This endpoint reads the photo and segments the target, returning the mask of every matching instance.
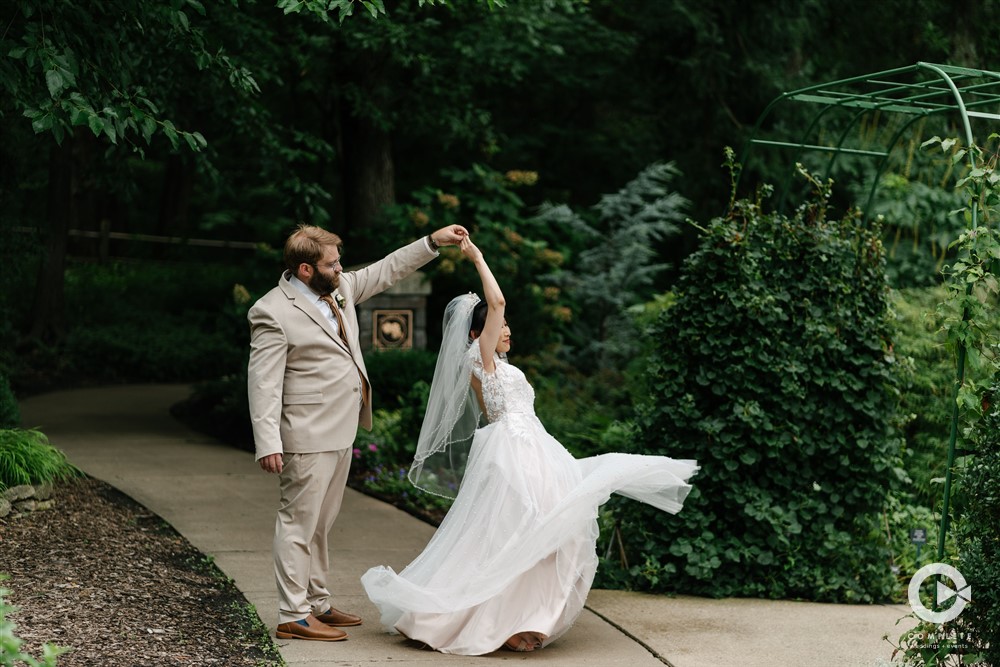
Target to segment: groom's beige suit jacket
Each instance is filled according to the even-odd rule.
[[[355,306],[380,293],[428,262],[437,255],[423,238],[398,250],[379,261],[358,270],[341,273],[338,291],[346,302],[341,310],[350,343],[345,346],[324,314],[288,281],[289,273],[282,274],[278,285],[258,301],[247,313],[251,331],[251,353],[248,368],[248,391],[257,460],[274,453],[305,453],[333,451],[352,447],[359,424],[370,431],[372,424],[372,402],[367,373],[359,344],[359,329]]]

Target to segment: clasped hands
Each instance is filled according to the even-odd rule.
[[[462,253],[469,259],[475,262],[483,258],[482,252],[478,248],[472,241],[470,235],[466,229],[460,225],[452,225],[434,232],[431,236],[438,245],[458,245]],[[442,242],[442,239],[448,239],[448,242]]]
[[[463,240],[469,237],[468,231],[461,225],[454,224],[442,228],[430,234],[431,238],[438,246],[453,245],[460,245]]]

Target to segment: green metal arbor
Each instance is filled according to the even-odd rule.
[[[920,119],[945,116],[947,121],[958,125],[966,146],[974,145],[973,122],[988,123],[995,132],[1000,125],[1000,72],[920,62],[914,65],[812,86],[784,93],[773,100],[759,117],[739,161],[745,167],[755,147],[774,147],[792,151],[796,155],[830,153],[825,174],[833,173],[838,157],[845,155],[865,156],[879,161],[862,213],[868,218],[877,188],[893,150]],[[962,345],[958,349],[941,525],[936,556],[943,559],[946,533],[948,529],[952,474],[955,462],[958,421],[958,390],[965,382],[966,349]],[[865,123],[880,123],[890,127],[889,139],[874,148],[847,145]],[[777,110],[792,104],[805,106],[807,126],[798,132],[799,123],[790,123],[791,131],[771,118]],[[789,178],[778,190],[778,207],[783,209],[793,170],[789,170]],[[974,201],[971,213],[971,228],[978,225],[978,212]],[[970,167],[975,167],[973,155],[969,152]],[[792,131],[798,140],[787,137]]]

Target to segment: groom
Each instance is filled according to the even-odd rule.
[[[361,625],[361,617],[334,609],[327,583],[329,560],[327,539],[341,506],[351,461],[350,454],[359,424],[369,431],[372,425],[371,389],[359,343],[359,329],[355,305],[373,297],[436,257],[440,246],[458,244],[468,233],[459,225],[446,226],[357,271],[342,273],[340,237],[318,227],[301,224],[287,239],[284,249],[285,270],[277,286],[256,302],[248,314],[251,333],[251,349],[248,367],[248,393],[257,460],[264,471],[279,474],[280,498],[272,550],[280,604],[276,637],[328,641],[344,640],[349,635],[338,627]]]

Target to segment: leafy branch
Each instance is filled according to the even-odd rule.
[[[383,0],[277,0],[276,6],[287,14],[304,12],[315,16],[324,22],[331,22],[331,14],[336,14],[338,24],[342,24],[345,19],[353,15],[356,5],[360,4],[374,20],[387,14]],[[419,6],[450,5],[449,0],[418,0]],[[506,0],[483,0],[490,9],[506,7]]]
[[[200,71],[209,71],[227,79],[232,88],[248,96],[261,91],[248,69],[235,63],[223,50],[210,48],[204,29],[195,25],[184,10],[185,5],[203,18],[207,14],[203,5],[196,0],[154,6],[120,0],[99,10],[81,4],[67,3],[43,10],[28,2],[19,2],[11,22],[0,39],[0,51],[8,58],[6,67],[0,68],[0,90],[7,91],[38,134],[49,132],[59,144],[78,127],[86,127],[98,138],[104,137],[112,144],[126,143],[142,155],[141,139],[148,146],[158,132],[177,150],[186,144],[195,153],[207,147],[207,141],[200,132],[183,130],[158,108],[146,86],[136,83],[141,77],[156,88],[155,77],[144,71],[148,57],[166,59],[162,53],[152,57],[159,45],[173,50],[171,54],[191,63]],[[110,16],[117,17],[116,32],[100,31],[97,27]],[[142,52],[129,52],[129,45],[147,45]]]
[[[962,147],[956,139],[942,139],[936,136],[923,143],[923,147],[939,145],[944,152],[951,151],[954,165],[969,158],[971,165],[968,173],[955,184],[968,195],[968,205],[953,212],[964,214],[968,227],[948,248],[958,250],[958,259],[941,270],[947,280],[950,300],[941,306],[950,312],[943,322],[949,341],[970,351],[974,351],[996,367],[1000,362],[997,354],[997,343],[988,325],[996,316],[997,297],[1000,293],[998,274],[1000,267],[1000,230],[995,223],[1000,207],[1000,172],[998,168],[998,154],[976,145]],[[978,390],[971,381],[960,388],[959,405],[978,415],[981,409]],[[992,133],[987,143],[1000,140],[1000,134]]]

